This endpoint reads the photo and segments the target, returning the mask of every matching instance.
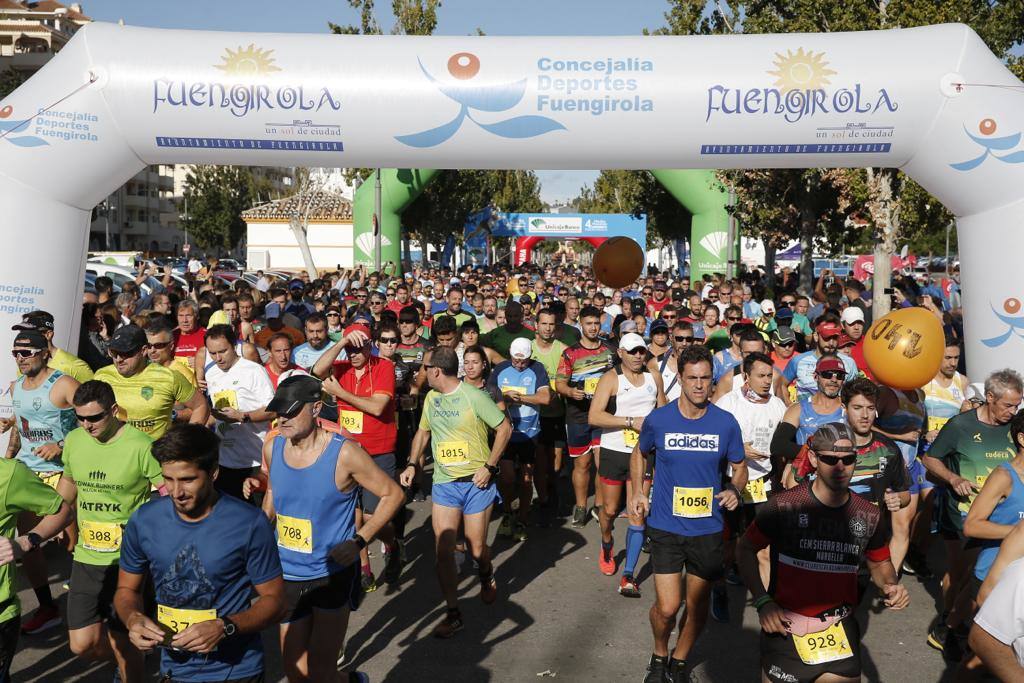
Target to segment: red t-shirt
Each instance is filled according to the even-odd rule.
[[[395,420],[395,374],[394,363],[390,360],[378,357],[371,357],[366,370],[358,380],[356,370],[349,361],[337,361],[333,367],[333,374],[343,388],[358,397],[370,397],[376,393],[384,393],[392,399],[388,401],[380,417],[365,413],[339,399],[337,402],[339,411],[339,419],[346,432],[353,438],[372,456],[394,453],[397,439],[397,428]]]
[[[857,368],[873,381],[874,377],[867,363],[864,353],[864,344],[867,337],[861,337],[854,346],[848,348],[846,351],[851,358],[855,361]]]
[[[654,300],[653,298],[647,301],[647,307],[648,317],[655,319],[664,307],[671,303],[670,299],[666,296],[660,301]]]
[[[389,302],[386,306],[386,310],[393,311],[396,315],[400,314],[401,310],[407,307],[412,305],[411,300],[404,304],[403,304],[396,299]]]
[[[174,337],[176,347],[175,352],[175,356],[181,358],[194,358],[198,349],[204,346],[206,330],[205,328],[198,328],[190,333],[184,333],[179,329],[175,330]]]
[[[279,374],[275,373],[269,364],[265,365],[264,367],[268,375],[275,390],[277,389],[282,376],[289,377],[295,375],[308,375],[308,372],[291,362],[288,367]]]

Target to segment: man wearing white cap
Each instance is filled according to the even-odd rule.
[[[776,308],[774,302],[770,299],[765,299],[760,303],[761,315],[753,321],[758,330],[765,333],[773,332],[777,326],[774,316],[776,312]]]
[[[502,496],[505,512],[497,533],[522,541],[526,539],[526,532],[533,492],[533,471],[541,428],[539,407],[548,405],[551,399],[550,378],[543,364],[531,358],[533,350],[531,340],[525,336],[514,339],[510,346],[511,359],[497,364],[487,383],[500,390],[504,398],[512,425],[512,435],[499,463],[499,490]],[[519,501],[517,521],[512,520],[512,500],[517,497]]]
[[[841,313],[841,322],[844,333],[855,344],[847,349],[847,353],[853,358],[858,368],[862,370],[867,369],[867,364],[863,350],[865,339],[864,335],[866,324],[863,310],[855,306],[849,306]]]

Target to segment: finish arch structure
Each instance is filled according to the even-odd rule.
[[[1016,274],[1024,247],[1024,111],[1021,84],[966,25],[945,25],[883,32],[734,36],[577,38],[362,36],[249,34],[149,29],[98,23],[87,26],[44,68],[0,103],[0,211],[4,248],[0,250],[0,327],[5,345],[11,341],[10,325],[25,311],[45,307],[59,320],[56,343],[63,346],[76,339],[90,210],[111,191],[149,164],[186,163],[407,168],[572,168],[899,167],[915,178],[958,216],[969,366],[976,379],[1001,366],[1024,368],[1024,288]],[[14,375],[9,362],[0,375],[4,387]]]

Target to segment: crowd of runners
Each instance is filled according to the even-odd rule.
[[[943,606],[932,622],[905,626],[942,653],[961,679],[1024,680],[1024,527],[1024,420],[1021,376],[1009,369],[971,383],[964,374],[958,279],[898,277],[901,305],[924,307],[938,317],[947,336],[941,369],[925,387],[907,392],[876,384],[862,352],[872,307],[863,283],[824,272],[811,292],[799,293],[785,280],[770,293],[759,271],[700,280],[653,270],[624,291],[607,290],[584,267],[528,267],[369,273],[364,268],[284,281],[226,282],[196,268],[187,291],[167,274],[157,292],[128,281],[117,296],[104,276],[85,295],[78,349],[56,347],[54,329],[69,323],[40,310],[25,314],[14,339],[13,416],[0,425],[11,437],[0,474],[0,682],[6,680],[20,637],[65,627],[74,656],[109,663],[123,682],[146,680],[146,654],[159,652],[161,681],[262,681],[264,672],[261,632],[277,628],[284,672],[290,681],[367,681],[366,674],[339,668],[349,615],[380,585],[401,585],[409,503],[429,499],[439,591],[447,609],[431,635],[447,639],[475,626],[460,610],[459,568],[472,565],[485,605],[503,599],[487,544],[494,521],[497,535],[519,544],[555,525],[600,525],[594,581],[606,581],[609,595],[652,598],[648,683],[688,681],[687,660],[708,619],[729,620],[727,584],[745,585],[760,620],[760,677],[777,682],[861,680],[861,630],[854,612],[863,601],[898,611],[910,603],[901,577],[941,574]],[[56,606],[42,544],[64,546],[73,556],[65,614]],[[38,600],[37,610],[21,617],[13,568],[16,564]],[[637,568],[646,552],[654,579],[642,582]],[[928,564],[935,544],[943,546],[941,570]],[[380,577],[371,571],[371,553],[384,555]]]

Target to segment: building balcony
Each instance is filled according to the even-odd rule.
[[[174,177],[170,175],[159,175],[158,186],[160,190],[164,190],[173,192],[174,188]]]

